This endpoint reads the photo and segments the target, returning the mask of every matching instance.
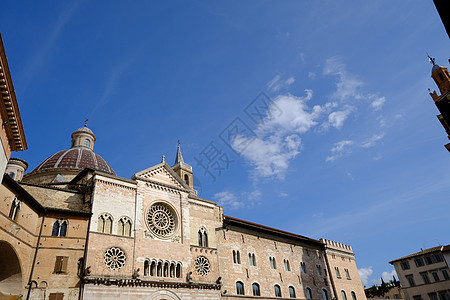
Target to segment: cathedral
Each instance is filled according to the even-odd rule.
[[[28,163],[21,159],[10,157],[12,151],[27,150],[27,145],[9,70],[0,36],[0,119],[2,126],[0,133],[1,146],[0,172],[2,179],[0,190],[0,299],[34,299],[39,300],[108,299],[176,300],[183,299],[277,299],[366,300],[352,249],[349,245],[323,239],[319,240],[224,215],[223,209],[216,202],[199,197],[193,182],[194,169],[184,160],[179,144],[176,153],[174,163],[170,164],[163,158],[160,164],[144,167],[129,179],[118,176],[113,169],[94,149],[97,138],[91,129],[85,126],[75,130],[71,136],[70,148],[56,152],[27,173]]]
[[[30,172],[26,173],[28,164],[21,159],[11,158],[6,168],[2,186],[0,249],[0,299],[159,299],[208,299],[257,298],[264,299],[281,298],[359,300],[365,298],[351,246],[323,239],[317,240],[224,215],[222,207],[212,201],[199,197],[193,186],[193,168],[185,162],[179,144],[173,165],[169,165],[163,157],[161,163],[137,172],[129,179],[118,177],[113,169],[94,149],[96,137],[86,125],[73,132],[69,149],[59,151],[44,160]]]

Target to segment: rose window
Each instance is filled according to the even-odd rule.
[[[194,262],[194,266],[197,273],[202,276],[206,276],[209,273],[210,269],[210,265],[209,261],[206,257],[202,256],[198,256],[195,260]]]
[[[170,209],[165,205],[161,203],[156,203],[151,206],[148,211],[147,216],[147,222],[148,226],[152,232],[156,235],[160,237],[168,237],[174,233],[176,228],[176,219],[174,214],[171,209]]]
[[[117,270],[123,267],[125,263],[126,259],[125,253],[119,248],[116,247],[112,247],[105,252],[104,257],[104,261],[105,263],[108,267],[109,268],[113,270]]]

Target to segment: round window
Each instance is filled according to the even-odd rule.
[[[109,268],[113,270],[117,270],[121,268],[125,265],[126,258],[125,254],[121,249],[116,247],[112,247],[107,250],[104,255],[104,261],[105,263],[108,267]]]
[[[198,256],[195,260],[194,262],[194,266],[197,273],[202,276],[206,276],[209,273],[210,269],[210,265],[209,261],[206,257],[202,256]]]
[[[147,214],[147,224],[150,230],[157,236],[162,238],[166,238],[171,236],[175,232],[176,228],[176,216],[172,209],[166,205],[162,203],[155,203],[148,209]]]

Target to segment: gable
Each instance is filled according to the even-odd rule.
[[[149,180],[160,183],[164,185],[168,185],[183,189],[189,189],[189,188],[170,167],[164,162],[155,166],[139,172],[134,175],[133,179]]]

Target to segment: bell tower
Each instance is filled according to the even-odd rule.
[[[188,186],[192,189],[193,189],[193,175],[192,166],[189,165],[185,163],[182,155],[180,145],[180,141],[178,141],[177,151],[176,156],[175,162],[172,168]]]
[[[446,131],[449,139],[450,139],[450,81],[450,75],[448,69],[435,63],[435,59],[428,56],[429,59],[432,64],[431,76],[435,82],[439,89],[440,95],[435,91],[429,93],[436,105],[441,114],[437,115],[437,117]],[[450,143],[445,145],[446,149],[450,152]]]

